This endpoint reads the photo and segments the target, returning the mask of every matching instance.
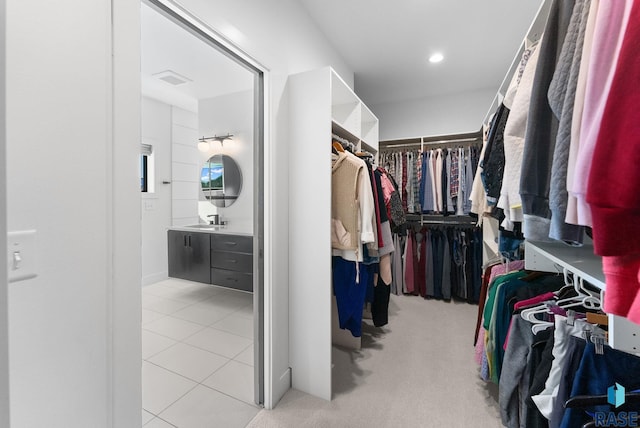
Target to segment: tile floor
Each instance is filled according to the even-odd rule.
[[[142,288],[142,370],[143,396],[142,425],[146,428],[198,428],[207,427],[242,428],[261,410],[253,403],[253,316],[252,295],[228,289],[183,280],[170,279]]]

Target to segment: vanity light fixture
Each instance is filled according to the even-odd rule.
[[[210,150],[211,146],[211,142],[219,141],[222,148],[224,140],[232,140],[233,134],[225,134],[227,135],[218,136],[216,135],[212,137],[203,137],[198,140],[198,149],[201,151],[206,152]]]

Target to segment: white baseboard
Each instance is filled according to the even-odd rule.
[[[267,403],[265,403],[265,408],[269,410],[275,408],[282,397],[291,387],[291,368],[287,368],[287,369],[280,377],[273,386],[273,394],[271,406],[267,406]]]
[[[151,274],[152,275],[143,276],[142,281],[142,286],[145,286],[153,284],[157,282],[162,281],[168,279],[168,271],[164,271],[162,272]]]

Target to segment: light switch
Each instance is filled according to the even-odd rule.
[[[9,282],[15,282],[33,278],[37,276],[36,249],[36,230],[26,230],[24,231],[9,232],[7,235],[8,252],[8,278]]]

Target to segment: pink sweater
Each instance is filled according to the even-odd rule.
[[[633,0],[617,0],[615,1],[601,1],[598,9],[588,73],[588,78],[581,125],[579,151],[573,179],[573,187],[571,195],[577,199],[578,224],[592,226],[591,212],[586,200],[586,196],[593,155],[600,128],[600,124],[610,89],[620,49],[629,18]]]

